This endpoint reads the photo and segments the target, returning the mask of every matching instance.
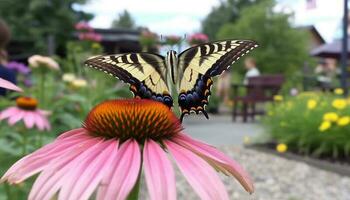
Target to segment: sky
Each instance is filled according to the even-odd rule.
[[[182,35],[200,31],[200,26],[201,22],[214,6],[218,6],[221,0],[132,0],[90,0],[89,3],[81,7],[76,5],[76,9],[81,9],[85,11],[93,13],[95,17],[91,22],[91,26],[98,28],[106,28],[110,27],[112,20],[118,16],[123,10],[128,10],[134,18],[138,26],[145,26],[149,28],[153,31],[163,35]],[[277,0],[276,11],[285,12],[293,12],[294,14],[292,21],[295,26],[311,25],[315,25],[323,37],[328,41],[333,40],[335,36],[339,36],[339,30],[342,14],[343,0],[316,0],[316,9],[306,9],[306,0]]]

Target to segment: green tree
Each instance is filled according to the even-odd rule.
[[[30,50],[39,53],[43,53],[47,52],[47,37],[52,35],[56,43],[56,47],[60,48],[64,48],[66,41],[71,38],[74,30],[74,24],[81,20],[88,20],[92,18],[92,15],[86,13],[81,11],[77,11],[73,9],[73,4],[83,4],[88,0],[32,0],[28,1],[16,0],[7,0],[3,1],[0,1],[0,18],[3,18],[8,24],[12,32],[12,39],[20,41],[29,41],[34,42],[35,46]]]
[[[274,3],[272,0],[267,0],[248,7],[242,10],[242,16],[234,23],[229,23],[224,25],[219,31],[217,37],[221,39],[236,38],[256,40],[260,46],[249,55],[255,57],[259,66],[259,67],[263,73],[286,73],[295,72],[297,68],[299,71],[304,62],[309,59],[308,52],[308,39],[309,35],[305,32],[292,26],[289,22],[290,15],[279,13],[273,11]]]
[[[123,11],[123,12],[119,14],[117,18],[113,20],[111,27],[114,28],[126,28],[131,29],[135,28],[135,22],[133,18],[130,13],[126,10]]]
[[[213,8],[211,11],[202,22],[202,32],[209,36],[210,39],[212,40],[216,39],[217,33],[220,28],[225,24],[230,22],[232,23],[236,21],[239,17],[241,14],[241,10],[246,7],[259,2],[263,0],[248,0],[250,1],[244,0],[222,0],[219,6]]]

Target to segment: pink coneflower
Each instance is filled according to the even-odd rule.
[[[208,42],[209,39],[207,35],[202,33],[196,33],[192,35],[188,38],[189,45],[190,44],[191,45],[197,45],[203,43]]]
[[[35,125],[40,131],[46,130],[50,130],[51,128],[46,116],[47,115],[46,111],[41,110],[36,107],[38,103],[36,99],[28,97],[19,97],[16,101],[17,106],[10,107],[0,112],[0,121],[6,119],[8,119],[8,124],[12,126],[13,125],[20,121],[23,121],[26,128],[30,129],[34,127]]]
[[[146,100],[129,99],[131,100],[110,100],[97,105],[88,115],[82,128],[75,129],[62,134],[52,143],[45,146],[15,163],[2,177],[1,181],[7,181],[12,184],[17,184],[34,175],[40,173],[33,186],[29,195],[29,200],[50,199],[56,195],[58,199],[67,200],[87,200],[95,193],[98,200],[107,199],[126,199],[134,187],[136,187],[143,167],[149,193],[152,200],[172,200],[176,198],[175,173],[171,162],[168,157],[167,152],[172,155],[182,173],[201,199],[207,200],[212,199],[228,199],[228,195],[223,184],[215,171],[220,171],[227,175],[234,176],[248,192],[253,193],[253,185],[244,170],[234,161],[213,147],[195,140],[184,134],[180,122],[172,112],[164,105],[158,102]]]
[[[16,91],[20,92],[24,91],[23,90],[14,84],[4,79],[0,78],[0,87],[3,88]]]
[[[75,24],[75,28],[76,30],[89,32],[93,31],[93,29],[87,22],[81,21],[83,22],[77,22],[79,23]]]

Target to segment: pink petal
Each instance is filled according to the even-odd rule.
[[[28,199],[31,200],[51,199],[64,184],[67,184],[67,180],[69,180],[69,177],[67,177],[67,173],[71,170],[75,168],[81,161],[86,159],[87,156],[94,155],[98,154],[101,148],[102,140],[95,139],[94,141],[91,141],[82,145],[76,145],[76,148],[63,154],[50,162],[49,164],[43,171],[39,176],[34,183]]]
[[[17,107],[10,107],[0,113],[0,120],[6,119],[7,118],[16,114],[20,111]]]
[[[106,147],[101,145],[101,153],[97,156],[91,154],[87,159],[77,164],[75,168],[70,170],[67,174],[67,180],[69,179],[71,181],[66,181],[61,190],[60,189],[59,200],[77,200],[75,199],[83,200],[88,200],[102,179],[105,174],[106,170],[111,164],[114,159],[111,155],[117,154],[118,148],[118,141],[112,139],[104,143],[109,145]]]
[[[10,115],[8,122],[10,126],[11,124],[11,126],[15,124],[22,119],[23,119],[23,118],[26,113],[26,111],[23,111],[19,110],[18,112],[11,116]]]
[[[19,92],[23,92],[23,90],[14,84],[4,79],[0,78],[0,87],[3,88],[16,91]]]
[[[70,136],[72,137],[62,140],[57,140],[53,143],[49,144],[34,152],[24,157],[15,163],[5,174],[1,179],[2,182],[7,179],[10,183],[19,183],[31,176],[43,170],[50,162],[52,160],[73,149],[77,148],[82,145],[86,145],[86,143],[97,140],[90,137],[78,137]]]
[[[147,140],[144,147],[143,152],[143,157],[145,172],[146,181],[150,195],[152,200],[176,200],[175,174],[171,163],[163,149],[157,143],[152,140]]]
[[[35,122],[35,118],[34,114],[30,113],[32,112],[27,112],[27,113],[24,117],[24,121],[26,128],[30,129],[33,128]]]
[[[63,133],[56,138],[56,140],[60,140],[68,137],[82,135],[87,135],[87,133],[84,128],[78,128],[76,129],[75,129],[68,131],[64,133]]]
[[[199,156],[208,161],[213,167],[217,169],[228,175],[233,175],[241,184],[247,192],[252,193],[254,192],[254,187],[252,182],[249,176],[241,166],[236,162],[215,148],[199,141],[195,140],[184,134],[179,134],[174,137],[173,141],[195,153]]]
[[[45,128],[45,122],[43,120],[41,115],[37,113],[35,113],[35,123],[37,127],[40,131],[43,131]]]
[[[40,116],[43,124],[44,130],[51,130],[51,126],[48,120],[47,116],[49,116],[49,111],[47,111],[38,109],[35,111],[39,114],[37,115]]]
[[[43,122],[44,126],[44,129],[49,131],[50,129],[51,131],[51,126],[47,118],[43,116],[42,117]]]
[[[140,173],[141,157],[140,149],[138,143],[134,140],[128,140],[123,143],[118,151],[117,155],[112,157],[115,157],[108,172],[106,172],[105,176],[102,181],[101,185],[98,190],[96,199],[100,200],[121,199],[126,199],[130,192],[133,188],[137,180]]]
[[[195,154],[189,150],[177,144],[170,141],[165,141],[166,146],[175,159],[177,164],[187,180],[202,200],[218,200],[216,199],[224,200],[229,199],[225,187],[216,173],[213,168],[202,159]]]

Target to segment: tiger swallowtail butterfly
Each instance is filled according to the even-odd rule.
[[[174,85],[178,93],[178,103],[181,110],[181,121],[185,115],[194,112],[197,114],[201,112],[208,118],[205,107],[208,103],[211,92],[210,90],[213,83],[212,78],[220,74],[241,57],[246,54],[257,46],[256,42],[248,40],[227,40],[201,44],[191,47],[177,55],[176,51],[170,50],[165,57],[157,54],[149,53],[128,53],[93,57],[85,61],[85,65],[97,69],[113,76],[131,85],[130,89],[136,98],[152,99],[163,103],[169,107],[173,107],[173,99],[171,95],[171,90]]]

